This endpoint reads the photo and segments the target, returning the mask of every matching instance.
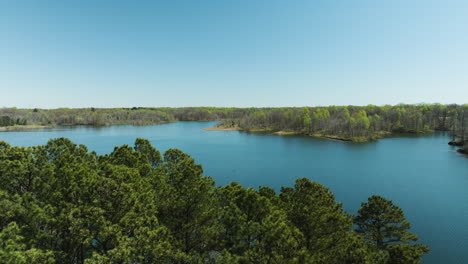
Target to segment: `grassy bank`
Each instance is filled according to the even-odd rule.
[[[13,125],[15,126],[10,126],[0,127],[0,132],[17,131],[32,130],[37,129],[52,128],[53,126],[35,125]]]
[[[67,127],[82,126],[98,127],[115,126],[125,125],[140,126],[147,126],[165,124],[169,123],[178,122],[179,121],[165,121],[163,122],[153,123],[149,122],[145,123],[130,123],[122,122],[110,124],[88,125],[65,124],[55,125],[22,125],[6,126],[0,127],[0,132],[22,131],[39,129],[52,128],[59,126]]]
[[[240,128],[236,127],[222,127],[214,126],[216,127],[212,127],[204,128],[204,130],[209,131],[237,131],[241,130]]]
[[[358,143],[374,141],[380,139],[394,135],[390,132],[381,131],[373,134],[369,136],[349,137],[349,136],[336,135],[325,133],[308,133],[305,131],[297,131],[287,130],[275,131],[274,129],[268,128],[243,129],[239,127],[225,127],[221,125],[216,125],[218,126],[206,128],[203,130],[212,131],[242,131],[250,133],[262,133],[278,135],[283,136],[308,136],[316,138],[332,140],[344,141],[349,142],[354,142]]]

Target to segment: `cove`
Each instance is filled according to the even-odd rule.
[[[13,145],[28,146],[45,144],[51,138],[66,137],[79,144],[84,144],[100,154],[110,153],[115,146],[125,144],[133,145],[135,138],[139,137],[149,139],[155,147],[162,152],[170,148],[178,148],[191,155],[203,166],[206,175],[212,176],[218,185],[224,185],[234,180],[245,186],[269,186],[279,191],[280,187],[293,185],[296,178],[307,177],[329,187],[348,212],[354,214],[367,197],[376,194],[392,200],[404,210],[414,232],[420,236],[420,241],[428,245],[432,250],[424,257],[424,263],[468,263],[468,225],[468,160],[465,156],[455,152],[454,148],[447,145],[449,138],[445,133],[434,133],[419,137],[395,137],[367,143],[350,143],[305,137],[253,134],[236,131],[204,131],[203,128],[212,126],[217,122],[180,122],[152,126],[62,127],[19,132],[0,132],[0,139],[8,142]]]

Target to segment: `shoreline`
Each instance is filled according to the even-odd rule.
[[[33,125],[14,125],[16,126],[12,126],[0,127],[0,132],[6,132],[19,131],[30,130],[43,129],[52,128],[55,126]]]
[[[458,148],[460,149],[457,149],[457,152],[465,155],[468,155],[468,151],[462,148]]]
[[[344,142],[361,143],[369,142],[374,141],[383,137],[375,138],[348,138],[332,135],[326,135],[317,133],[313,134],[308,134],[298,131],[278,131],[274,132],[270,129],[254,129],[248,130],[242,129],[238,127],[209,127],[207,128],[203,128],[203,130],[208,131],[241,131],[249,133],[259,133],[275,135],[282,136],[303,136],[321,139],[331,140]]]
[[[241,131],[249,133],[259,133],[275,135],[282,136],[303,136],[316,138],[330,140],[353,143],[363,143],[370,142],[389,137],[391,137],[399,133],[384,132],[368,137],[344,137],[336,135],[331,135],[318,133],[308,134],[301,131],[275,131],[266,128],[245,130],[239,127],[229,127],[215,126],[211,127],[203,128],[203,130],[208,131]],[[0,132],[30,131],[38,129],[47,129],[57,127],[57,125],[16,125],[14,126],[0,127]],[[170,121],[154,124],[107,124],[99,126],[88,125],[86,126],[99,127],[104,127],[118,125],[146,126],[158,125],[178,122],[180,121]],[[59,126],[69,126],[71,127],[80,125],[63,124]]]
[[[247,130],[237,127],[228,127],[230,128],[222,127],[208,127],[203,130],[210,131],[241,131],[249,133],[259,133],[275,135],[282,136],[303,136],[321,139],[337,141],[353,143],[365,143],[379,140],[387,137],[391,137],[394,133],[387,132],[383,132],[373,136],[367,137],[344,137],[335,135],[331,135],[318,133],[308,134],[301,131],[274,131],[271,129],[264,128],[262,129],[253,129]]]
[[[165,124],[178,122],[180,121],[169,121],[167,122],[156,123],[140,124],[127,124],[123,123],[111,124],[95,125],[75,124],[71,124],[49,125],[20,125],[10,126],[0,127],[0,132],[26,131],[40,129],[47,129],[61,127],[79,127],[81,126],[97,128],[115,126],[123,126],[127,125],[134,126],[149,126]]]
[[[203,130],[208,131],[240,131],[243,129],[236,127],[231,127],[227,128],[223,127],[206,127],[208,128],[203,128]]]

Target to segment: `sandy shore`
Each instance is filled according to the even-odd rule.
[[[284,136],[291,135],[301,135],[301,133],[300,132],[292,131],[276,131],[278,132],[274,132],[273,134],[280,135],[286,135]]]
[[[241,130],[240,128],[236,127],[228,127],[230,128],[222,127],[207,127],[209,128],[204,128],[204,130],[209,131],[237,131]]]
[[[0,127],[0,132],[16,131],[31,130],[38,129],[51,128],[51,126],[32,125],[31,125],[18,125],[14,126]]]

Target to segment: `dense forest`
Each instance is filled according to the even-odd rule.
[[[248,131],[266,131],[284,133],[290,132],[300,134],[354,141],[366,141],[383,137],[396,133],[411,133],[418,134],[436,130],[451,131],[453,140],[458,139],[463,143],[468,134],[468,105],[403,105],[378,107],[372,105],[360,107],[352,106],[344,106],[289,108],[282,108],[264,109],[257,111],[252,111],[240,118],[228,119],[221,123],[220,127],[236,127]]]
[[[161,154],[147,140],[137,139],[133,148],[127,145],[116,147],[112,153],[100,156],[83,145],[77,145],[64,137],[48,141],[47,145],[31,147],[15,147],[0,141],[0,260],[5,264],[37,263],[240,263],[278,264],[297,263],[361,263],[376,264],[421,263],[422,255],[430,250],[426,245],[414,243],[419,237],[408,231],[410,226],[400,208],[382,197],[373,196],[363,203],[356,216],[348,215],[327,188],[306,178],[297,179],[293,187],[282,187],[279,193],[268,187],[246,188],[234,182],[218,188],[211,177],[204,176],[202,167],[187,154],[177,149],[170,149]]]
[[[26,109],[4,108],[0,110],[0,126],[19,125],[40,125],[44,126],[63,125],[89,125],[93,126],[116,125],[122,124],[145,125],[157,124],[176,121],[172,115],[156,109],[152,110],[136,109],[132,110],[122,109],[98,109],[94,108],[76,109],[71,109],[65,108],[49,110],[43,109]]]
[[[280,134],[299,134],[353,141],[367,141],[387,136],[396,133],[424,133],[429,131],[438,130],[450,131],[452,139],[458,145],[462,146],[468,135],[468,105],[444,105],[438,104],[402,105],[388,106],[333,106],[325,107],[243,108],[192,107],[178,108],[122,108],[102,109],[94,108],[72,109],[27,109],[5,108],[0,109],[0,126],[9,126],[40,125],[44,126],[65,125],[90,125],[97,126],[121,124],[145,125],[179,121],[202,121],[221,120],[219,127],[230,128],[253,132],[276,132]]]

